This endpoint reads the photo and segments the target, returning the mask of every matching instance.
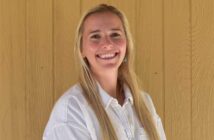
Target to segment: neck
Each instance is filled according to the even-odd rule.
[[[122,105],[123,105],[124,99],[125,101],[125,96],[123,92],[124,91],[121,91],[119,86],[121,86],[118,82],[118,73],[117,71],[113,72],[115,71],[111,71],[109,72],[104,72],[94,75],[96,74],[93,74],[96,79],[104,90],[112,97],[118,100],[119,104]]]
[[[115,98],[116,98],[117,94],[117,85],[118,85],[117,81],[118,75],[117,70],[116,72],[112,72],[112,71],[110,72],[100,73],[96,75],[94,75],[96,79],[104,90],[111,96]]]

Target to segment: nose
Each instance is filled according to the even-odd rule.
[[[103,43],[103,48],[107,49],[111,49],[113,46],[113,44],[110,38],[109,37],[105,37]]]

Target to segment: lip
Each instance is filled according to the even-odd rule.
[[[108,60],[113,59],[119,55],[119,51],[116,51],[114,52],[105,53],[97,54],[96,57],[103,60]]]

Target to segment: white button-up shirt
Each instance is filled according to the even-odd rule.
[[[44,132],[43,140],[101,140],[102,136],[101,135],[99,123],[94,112],[87,102],[84,96],[83,97],[83,92],[79,84],[72,87],[62,96],[60,98],[55,105],[53,109],[47,125]],[[102,87],[98,84],[99,89],[99,93],[101,97],[105,110],[110,118],[119,140],[149,140],[146,132],[140,122],[136,114],[133,104],[133,98],[131,93],[128,87],[124,84],[125,99],[124,104],[121,106],[116,99],[112,97],[102,89]],[[159,133],[162,140],[166,140],[164,131],[160,117],[157,114],[151,99],[149,95],[145,94],[146,98],[146,102],[151,112],[156,124]]]

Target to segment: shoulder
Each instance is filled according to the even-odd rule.
[[[53,108],[44,133],[47,133],[59,126],[71,124],[75,124],[82,125],[83,128],[85,125],[84,120],[83,110],[84,112],[83,108],[87,106],[87,102],[85,98],[84,97],[81,87],[79,84],[76,84],[69,89],[58,99]]]
[[[79,107],[87,105],[87,102],[84,97],[83,92],[80,85],[78,84],[76,84],[69,89],[59,98],[55,104],[51,115],[55,115],[53,116],[56,117],[60,120],[65,122],[68,121],[69,121],[68,115],[73,112],[81,112],[81,108]]]

